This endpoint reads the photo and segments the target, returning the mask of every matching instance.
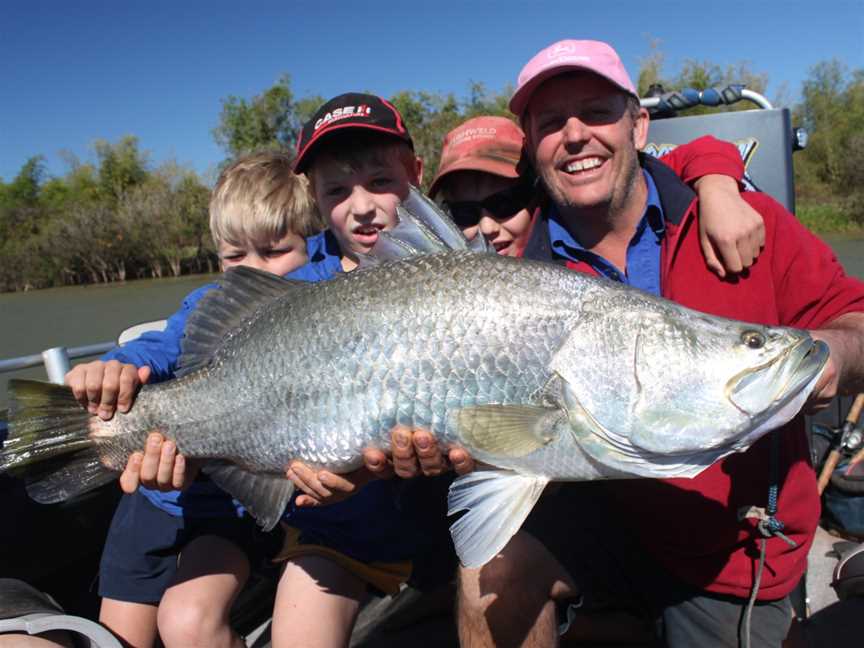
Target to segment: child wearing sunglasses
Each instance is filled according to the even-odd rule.
[[[521,256],[542,194],[530,177],[519,177],[524,165],[520,165],[524,134],[515,123],[504,117],[480,116],[466,121],[445,135],[439,167],[428,194],[447,211],[469,240],[480,234],[502,255]],[[705,136],[695,142],[675,149],[661,159],[674,168],[689,167],[689,160],[708,159],[707,165],[699,166],[700,172],[684,171],[684,178],[700,193],[700,238],[707,265],[720,276],[741,269],[741,258],[754,260],[759,255],[764,234],[762,219],[738,194],[737,178],[718,175],[698,177],[715,168],[744,171],[736,150],[732,145]]]
[[[470,119],[446,135],[439,168],[429,192],[430,197],[438,201],[451,216],[469,240],[480,234],[486,238],[499,254],[513,256],[521,255],[532,220],[532,200],[534,192],[530,184],[520,181],[517,167],[521,154],[523,134],[517,125],[507,118],[490,116]]]

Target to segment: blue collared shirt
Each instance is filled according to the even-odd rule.
[[[603,257],[584,248],[561,223],[558,215],[554,208],[549,213],[548,224],[551,244],[553,252],[557,257],[576,262],[585,262],[602,276],[627,284],[660,296],[660,257],[661,245],[665,232],[665,220],[657,189],[652,177],[647,171],[643,170],[648,192],[646,208],[633,236],[629,243],[626,257],[627,267],[624,273]]]
[[[151,383],[160,382],[174,378],[174,371],[181,355],[181,343],[188,318],[195,309],[199,300],[209,291],[216,287],[215,282],[196,289],[184,299],[181,309],[170,317],[164,330],[145,333],[138,338],[110,351],[102,357],[103,362],[113,359],[139,366],[149,366],[152,371]],[[233,517],[242,515],[243,508],[211,482],[196,480],[188,490],[164,492],[140,488],[141,494],[157,507],[175,516],[206,517]],[[308,263],[284,277],[310,282],[327,281],[342,272],[339,248],[335,238],[328,230],[307,238]]]
[[[285,276],[286,278],[311,282],[325,281],[333,278],[343,271],[341,263],[341,253],[338,243],[329,229],[317,234],[306,238],[307,252],[309,260],[307,264]]]

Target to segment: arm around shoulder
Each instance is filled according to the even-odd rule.
[[[720,277],[725,277],[727,273],[737,274],[750,267],[759,255],[764,242],[764,227],[761,217],[740,197],[741,181],[744,174],[744,165],[737,148],[733,145],[710,136],[704,136],[689,143],[679,146],[659,159],[667,165],[686,183],[691,184],[698,193],[700,209],[699,227],[700,243],[707,266]]]
[[[684,182],[689,184],[707,175],[722,175],[730,177],[739,182],[743,179],[744,171],[744,165],[737,147],[730,143],[715,138],[711,136],[704,136],[679,146],[659,158],[663,162],[672,169]]]

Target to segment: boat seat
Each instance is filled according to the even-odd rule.
[[[9,633],[21,633],[29,635],[37,635],[52,631],[66,631],[76,640],[76,646],[87,648],[122,648],[116,638],[106,629],[97,623],[84,618],[65,614],[61,607],[50,597],[22,581],[14,579],[2,578],[0,582],[0,634]]]
[[[130,327],[121,332],[118,337],[117,344],[122,345],[139,337],[144,333],[149,332],[159,332],[164,331],[167,326],[167,320],[159,320],[155,321],[140,323]]]
[[[855,597],[864,598],[864,543],[840,542],[833,546],[840,559],[833,573],[832,585],[841,601]]]

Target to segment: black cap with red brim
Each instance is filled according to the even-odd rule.
[[[298,143],[294,167],[295,173],[305,173],[312,158],[312,154],[321,141],[334,134],[344,132],[349,129],[362,129],[396,137],[406,142],[413,148],[413,142],[398,111],[392,104],[377,96],[363,93],[347,93],[338,96],[323,104],[303,126]]]

